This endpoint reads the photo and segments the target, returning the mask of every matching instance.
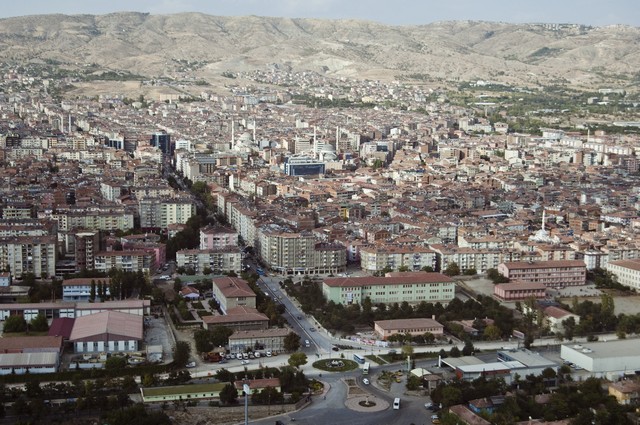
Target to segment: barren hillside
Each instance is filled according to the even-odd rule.
[[[117,13],[105,15],[45,15],[20,17],[0,20],[0,57],[3,61],[21,63],[36,59],[55,60],[69,67],[96,64],[107,69],[122,70],[149,77],[170,76],[189,63],[194,76],[205,79],[217,77],[224,71],[244,71],[263,68],[268,64],[276,63],[290,66],[295,70],[315,70],[334,76],[388,79],[409,77],[426,80],[469,81],[480,79],[506,83],[527,85],[565,83],[578,87],[592,88],[604,85],[631,88],[637,85],[640,66],[640,28],[624,26],[594,27],[567,25],[512,24],[474,21],[440,22],[419,26],[390,26],[366,21],[297,19],[254,17],[223,17],[192,13],[169,15],[152,15],[141,13]]]

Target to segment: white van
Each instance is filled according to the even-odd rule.
[[[399,410],[400,408],[400,398],[395,398],[393,404],[393,409],[395,410]]]

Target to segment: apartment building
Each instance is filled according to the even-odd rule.
[[[0,238],[0,269],[9,269],[14,276],[19,277],[27,273],[32,273],[38,277],[51,277],[55,276],[55,267],[58,253],[56,236],[20,236],[16,237]]]
[[[343,245],[318,242],[312,232],[307,231],[299,232],[288,232],[276,225],[269,225],[259,229],[259,255],[269,268],[283,274],[326,274],[343,272],[346,268],[346,250]]]
[[[219,226],[208,226],[200,230],[200,243],[199,247],[201,250],[216,249],[226,247],[238,247],[238,233],[231,228]]]
[[[76,271],[91,270],[94,268],[95,260],[95,254],[100,250],[100,234],[96,231],[89,231],[87,232],[78,232],[73,235],[73,240],[74,244],[73,249],[76,266]]]
[[[429,247],[435,252],[437,267],[434,269],[445,270],[451,263],[455,262],[462,271],[473,269],[478,273],[484,273],[491,268],[497,268],[498,265],[511,255],[511,251],[507,249],[488,249],[490,248],[479,249],[438,244],[433,244]]]
[[[185,224],[192,216],[196,214],[196,206],[191,200],[183,199],[177,199],[169,200],[162,198],[145,198],[140,200],[138,204],[140,220],[140,226],[144,228],[146,227],[153,228],[155,227],[165,229],[172,224]]]
[[[382,277],[353,277],[325,278],[322,284],[323,295],[327,300],[347,305],[356,303],[361,304],[364,299],[369,297],[372,303],[400,303],[405,301],[411,303],[418,303],[423,301],[433,303],[439,302],[445,304],[451,301],[455,295],[455,282],[450,278],[439,273],[417,272],[391,272]]]
[[[521,261],[501,263],[497,269],[501,274],[513,281],[525,283],[542,283],[548,287],[580,286],[586,284],[586,266],[584,262],[580,260],[568,260],[564,261]]]
[[[153,272],[155,269],[155,256],[154,252],[143,251],[139,250],[131,251],[106,251],[100,252],[95,255],[95,259],[94,270],[102,272],[107,272],[113,268],[119,269],[130,272],[135,272],[139,271],[146,272]]]
[[[619,283],[632,289],[640,289],[640,259],[635,260],[623,260],[611,261],[606,265],[606,269],[616,277]]]
[[[105,210],[103,211],[92,209],[91,211],[83,210],[58,211],[50,216],[58,222],[58,227],[60,231],[68,231],[73,229],[102,230],[106,231],[117,230],[126,231],[134,227],[134,213],[127,211],[123,208],[110,211]]]
[[[178,267],[182,267],[193,270],[198,274],[202,274],[206,268],[210,269],[215,274],[220,274],[233,271],[238,274],[242,272],[242,257],[239,247],[235,246],[227,246],[217,248],[194,250],[181,250],[176,253],[176,260]]]
[[[431,249],[421,246],[385,246],[371,245],[360,248],[361,267],[363,271],[370,273],[380,272],[386,268],[390,268],[395,271],[404,267],[411,271],[418,271],[426,267],[436,268],[436,253]]]

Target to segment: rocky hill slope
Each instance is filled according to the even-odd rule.
[[[575,25],[519,24],[468,21],[440,22],[418,26],[390,26],[367,21],[272,18],[251,16],[241,17],[223,17],[194,13],[167,15],[152,15],[141,13],[117,13],[105,15],[42,15],[0,19],[0,57],[3,61],[21,63],[31,60],[57,61],[69,67],[96,64],[106,69],[121,70],[144,76],[170,76],[187,65],[197,77],[206,79],[222,73],[263,69],[274,63],[296,70],[314,70],[333,76],[388,79],[407,78],[429,81],[463,81],[486,80],[526,86],[562,84],[591,89],[607,85],[630,89],[638,84],[640,73],[640,28],[624,26],[592,27]]]

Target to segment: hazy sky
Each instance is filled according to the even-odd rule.
[[[640,2],[636,0],[350,0],[19,0],[3,2],[0,12],[0,17],[55,13],[72,14],[103,14],[120,11],[137,11],[158,14],[197,11],[213,15],[236,16],[248,15],[340,19],[362,19],[397,25],[410,24],[425,24],[436,21],[451,20],[474,20],[497,21],[514,23],[533,22],[578,23],[600,26],[614,24],[640,25]]]

